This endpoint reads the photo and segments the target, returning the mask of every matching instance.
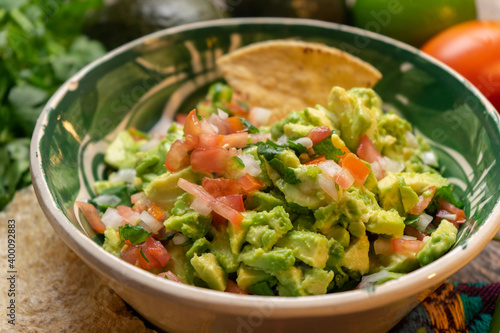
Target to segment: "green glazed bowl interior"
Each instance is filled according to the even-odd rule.
[[[87,252],[82,246],[82,238],[90,237],[97,245],[102,241],[87,224],[80,219],[74,205],[74,200],[93,196],[92,183],[104,177],[103,154],[108,143],[119,130],[132,126],[145,131],[151,130],[160,119],[167,124],[177,112],[185,113],[192,109],[211,83],[221,79],[216,70],[215,59],[232,50],[258,41],[290,38],[327,44],[348,52],[372,64],[384,75],[374,89],[383,98],[385,110],[394,110],[410,121],[416,132],[428,140],[437,153],[444,176],[448,177],[465,204],[465,211],[471,219],[460,235],[456,248],[438,261],[407,275],[415,276],[427,281],[417,288],[424,289],[442,280],[462,267],[484,247],[498,229],[500,164],[496,163],[500,156],[499,116],[492,105],[467,81],[452,70],[405,44],[371,33],[340,25],[307,20],[275,19],[235,19],[214,21],[169,29],[147,36],[115,50],[82,70],[60,88],[46,106],[38,122],[32,143],[32,172],[37,194],[42,206],[54,226],[77,253],[81,251],[99,255],[102,262],[115,259],[102,249]],[[401,291],[401,298],[419,290],[408,291],[405,277],[389,285],[375,288],[380,294]],[[354,301],[363,299],[362,291],[344,292]],[[461,254],[456,251],[470,251],[466,261],[450,258]],[[442,268],[447,261],[453,261],[454,267]],[[334,299],[342,295],[325,295],[324,299]],[[136,275],[143,273],[130,266]],[[182,287],[184,292],[195,287]],[[434,271],[437,275],[436,279],[430,278]],[[297,299],[302,305],[309,301]],[[326,105],[326,100],[317,102]]]

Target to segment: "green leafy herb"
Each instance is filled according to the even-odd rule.
[[[406,225],[413,226],[419,221],[420,217],[420,215],[408,214],[404,222]]]
[[[442,187],[437,190],[436,189],[435,198],[440,198],[444,200],[461,209],[463,209],[464,205],[463,202],[456,198],[451,187]]]
[[[119,233],[122,244],[125,240],[128,240],[134,245],[144,242],[148,236],[152,235],[152,233],[148,232],[141,227],[139,226],[132,226],[127,224],[119,227]]]
[[[289,167],[286,167],[283,161],[277,158],[274,158],[270,161],[268,161],[269,165],[278,172],[285,182],[292,184],[296,184],[300,183],[300,179],[296,177],[295,173],[293,169]]]
[[[332,142],[331,140],[331,136],[327,138],[326,138],[318,143],[314,146],[314,152],[318,155],[325,155],[326,159],[330,160],[334,160],[336,162],[340,161],[339,160],[340,156],[344,155],[344,151],[343,153],[341,149],[335,147]]]
[[[300,154],[307,153],[308,151],[308,149],[306,147],[299,143],[295,143],[294,141],[290,140],[288,140],[288,145],[290,149],[294,150],[297,156],[302,155]]]
[[[243,124],[247,129],[249,134],[257,134],[259,133],[259,129],[253,125],[245,119],[241,117],[239,118]]]
[[[149,261],[145,254],[144,253],[142,247],[140,250],[141,257],[142,256],[147,263],[149,263]]]
[[[120,185],[122,186],[117,186],[106,189],[105,189],[99,194],[102,195],[112,195],[116,196],[120,198],[120,202],[116,205],[132,206],[131,199],[130,199],[133,194],[137,192],[136,188],[132,186],[126,185]]]
[[[263,155],[266,160],[269,161],[273,159],[277,155],[281,154],[282,151],[283,153],[284,148],[274,142],[270,140],[268,140],[264,143],[260,143],[258,144],[257,153],[259,155]]]

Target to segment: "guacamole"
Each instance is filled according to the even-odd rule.
[[[215,290],[267,296],[303,296],[345,291],[361,286],[380,284],[428,264],[446,253],[455,244],[458,228],[466,219],[460,203],[453,197],[449,183],[423,155],[434,155],[428,144],[413,135],[411,124],[394,113],[382,111],[382,100],[371,88],[333,88],[327,100],[316,102],[324,104],[290,112],[280,120],[268,125],[265,120],[271,111],[244,104],[228,85],[216,82],[196,108],[187,114],[179,115],[166,133],[151,136],[132,128],[123,131],[110,143],[105,155],[109,177],[94,184],[96,196],[84,203],[79,201],[82,212],[102,240],[106,251],[136,266],[173,281]]]

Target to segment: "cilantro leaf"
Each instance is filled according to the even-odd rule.
[[[277,158],[274,158],[269,161],[268,162],[271,167],[277,171],[284,180],[286,182],[292,184],[296,184],[300,183],[300,179],[296,177],[295,173],[293,169],[289,167],[286,167],[283,161]]]
[[[464,205],[463,202],[456,198],[451,187],[447,186],[448,187],[442,187],[437,190],[434,197],[436,198],[440,198],[444,200],[461,209],[463,209]]]
[[[128,206],[132,206],[131,199],[130,199],[133,194],[137,192],[137,190],[135,187],[126,185],[120,185],[122,186],[117,186],[106,189],[101,192],[100,195],[114,195],[120,198],[120,202],[115,206],[121,205]]]
[[[406,226],[407,225],[412,226],[416,224],[419,220],[420,219],[420,215],[408,214],[404,222]]]
[[[152,235],[152,233],[148,232],[141,227],[139,226],[132,226],[128,224],[119,227],[119,233],[121,241],[123,242],[126,240],[128,240],[134,245],[141,243],[145,241],[147,237]]]
[[[298,156],[304,153],[308,153],[308,149],[306,147],[299,143],[295,143],[294,141],[290,140],[288,140],[288,145],[290,149],[294,150],[297,156]]]
[[[332,142],[331,140],[331,136],[328,137],[318,143],[314,146],[314,150],[317,155],[325,155],[326,159],[330,160],[334,160],[336,162],[340,161],[339,160],[340,156],[344,155],[344,151],[343,153],[341,149],[335,147]]]
[[[264,143],[262,143],[258,145],[257,152],[258,155],[263,155],[266,160],[269,161],[276,157],[275,156],[280,154],[284,149],[279,146],[279,145],[275,143],[270,140],[268,140]]]
[[[245,119],[241,117],[239,117],[239,118],[244,126],[247,128],[248,132],[248,133],[252,134],[256,134],[260,133],[258,128],[253,125]]]

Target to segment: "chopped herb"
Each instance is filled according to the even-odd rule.
[[[142,247],[140,250],[141,257],[142,256],[147,263],[149,263],[149,261],[145,254],[144,253]]]
[[[105,189],[99,194],[102,195],[113,195],[121,199],[120,200],[120,201],[116,206],[120,205],[124,205],[129,207],[132,206],[131,199],[131,195],[136,193],[137,189],[135,187],[126,185],[119,185],[121,186],[110,187],[112,188]]]
[[[125,240],[128,240],[134,245],[141,243],[145,241],[147,237],[152,235],[152,233],[148,232],[141,227],[139,226],[132,226],[127,224],[124,226],[120,226],[119,229],[119,233],[122,244]]]
[[[318,155],[325,155],[326,159],[330,160],[334,160],[336,162],[340,161],[339,160],[340,156],[344,155],[344,151],[343,153],[341,149],[335,147],[332,142],[331,137],[330,135],[328,138],[326,138],[318,143],[314,146],[314,152]]]
[[[266,160],[269,161],[273,159],[277,155],[281,154],[282,153],[284,149],[279,145],[270,140],[268,140],[264,143],[262,143],[258,144],[258,146],[257,151],[258,155],[263,155]]]
[[[296,184],[300,183],[300,179],[296,177],[295,173],[293,169],[289,167],[286,167],[283,161],[277,158],[273,158],[272,160],[268,162],[271,167],[277,171],[284,180],[286,182],[290,184]]]
[[[245,119],[241,117],[239,117],[239,118],[244,126],[247,128],[248,132],[248,133],[252,134],[256,134],[260,133],[258,128],[257,128]]]
[[[404,222],[407,225],[412,226],[416,224],[419,220],[420,219],[420,215],[408,214]]]
[[[297,156],[299,156],[304,153],[308,153],[308,149],[306,147],[299,143],[295,143],[294,141],[290,140],[288,140],[288,145],[290,149],[294,150]]]
[[[461,209],[463,209],[464,205],[460,200],[458,200],[452,192],[453,191],[452,187],[446,186],[447,187],[442,187],[438,189],[437,189],[431,202],[427,208],[426,207],[426,212],[431,215],[433,215],[438,212],[439,204],[437,200],[439,198]]]

